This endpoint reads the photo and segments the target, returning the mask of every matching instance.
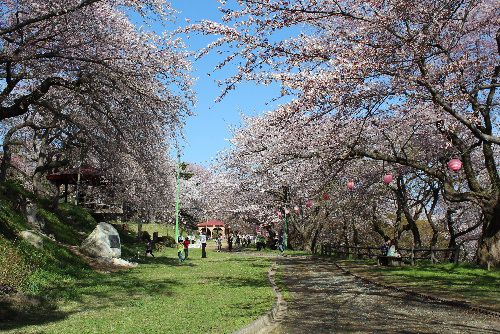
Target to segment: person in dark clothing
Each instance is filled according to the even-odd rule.
[[[279,235],[278,242],[278,246],[277,244],[278,250],[282,253],[283,253],[285,249],[284,240],[283,234],[280,233]]]
[[[239,234],[237,234],[236,237],[235,241],[236,245],[236,248],[239,249],[241,245],[241,239]]]
[[[232,252],[233,238],[231,234],[229,235],[228,236],[227,242],[228,244],[228,251]]]
[[[184,258],[187,259],[188,259],[188,257],[190,241],[188,236],[185,237],[187,238],[185,238],[183,243],[184,247]]]
[[[152,257],[154,257],[153,250],[153,244],[151,240],[148,240],[146,246],[146,255],[145,253],[146,257],[149,253]]]

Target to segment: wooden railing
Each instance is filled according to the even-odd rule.
[[[397,249],[400,254],[402,259],[414,265],[417,260],[429,260],[433,263],[448,262],[451,260],[455,263],[459,263],[460,251],[460,247],[452,248],[434,248],[399,248]],[[346,257],[344,258],[353,257],[361,259],[367,258],[374,259],[380,255],[384,255],[379,247],[347,246],[325,243],[321,245],[321,255],[327,256]]]

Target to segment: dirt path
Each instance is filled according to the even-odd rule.
[[[285,282],[294,299],[288,302],[287,312],[276,327],[269,332],[273,334],[283,334],[304,333],[308,334],[327,333],[500,333],[500,319],[482,315],[462,309],[428,301],[368,284],[342,273],[334,264],[305,258],[283,258],[279,261],[285,273]]]

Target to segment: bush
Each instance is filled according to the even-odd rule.
[[[157,243],[167,247],[172,247],[177,244],[176,243],[175,238],[171,236],[161,236],[160,238],[159,236]]]

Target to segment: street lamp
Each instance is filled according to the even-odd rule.
[[[180,159],[180,153],[178,145],[177,146],[177,163],[176,184],[176,208],[175,206],[176,214],[175,236],[176,244],[179,242],[180,233],[179,229],[180,213],[180,170],[181,166]]]

